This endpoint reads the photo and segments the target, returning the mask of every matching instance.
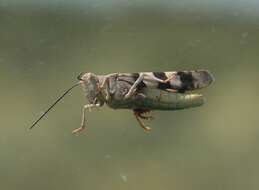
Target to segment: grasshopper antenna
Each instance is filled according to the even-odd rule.
[[[75,84],[68,89],[54,102],[41,116],[33,123],[29,129],[31,129],[45,116],[58,102],[66,95],[75,87],[79,85],[80,85],[81,82],[79,82]]]

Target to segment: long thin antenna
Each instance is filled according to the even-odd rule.
[[[75,84],[65,91],[52,105],[38,118],[32,125],[29,129],[31,129],[45,116],[58,102],[67,94],[75,87],[79,85],[80,85],[80,81],[79,83]]]

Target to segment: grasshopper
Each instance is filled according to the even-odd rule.
[[[40,117],[34,122],[30,128],[31,129],[68,93],[75,87],[81,85],[90,104],[83,105],[82,114],[81,126],[73,131],[73,134],[79,133],[86,127],[86,110],[90,111],[95,108],[101,107],[105,104],[114,109],[128,109],[132,110],[140,126],[147,132],[151,130],[151,128],[146,126],[142,120],[152,119],[152,116],[146,114],[153,110],[176,110],[200,106],[204,103],[204,98],[201,94],[187,93],[186,92],[206,87],[214,81],[212,74],[206,70],[197,70],[193,71],[182,71],[160,72],[123,73],[114,73],[106,75],[96,75],[93,73],[81,73],[77,78],[79,81],[64,92]]]

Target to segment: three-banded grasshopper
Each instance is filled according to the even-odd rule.
[[[175,110],[201,106],[204,102],[204,97],[199,94],[186,93],[186,92],[206,87],[214,81],[213,77],[208,70],[198,70],[194,71],[183,71],[161,72],[124,73],[114,73],[106,75],[96,75],[92,73],[81,73],[77,78],[79,81],[67,90],[33,123],[30,129],[34,127],[60,100],[76,86],[81,85],[84,90],[89,103],[83,106],[82,115],[81,127],[74,130],[73,133],[80,133],[85,127],[86,120],[85,119],[86,111],[95,108],[103,106],[105,104],[114,109],[128,109],[132,110],[140,126],[146,131],[152,130],[143,123],[142,119],[148,119],[153,118],[149,115],[145,115],[145,113],[155,110]]]

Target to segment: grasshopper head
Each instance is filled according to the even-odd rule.
[[[92,73],[86,73],[82,74],[82,73],[76,78],[79,80],[80,80],[81,85],[85,92],[88,99],[90,103],[93,103],[97,96],[99,91],[98,92],[99,80],[98,76]]]

